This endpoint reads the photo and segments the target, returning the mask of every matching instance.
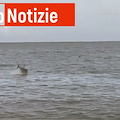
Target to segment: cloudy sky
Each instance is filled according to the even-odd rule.
[[[22,2],[29,3],[75,3],[76,5],[76,26],[74,27],[0,27],[0,42],[43,42],[50,41],[48,42],[61,41],[119,41],[120,39],[120,0],[4,0],[0,0],[0,3],[11,3],[13,2],[18,3]]]

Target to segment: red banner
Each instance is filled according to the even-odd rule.
[[[4,23],[3,25],[6,26],[75,26],[75,3],[5,3],[0,5],[4,5],[4,13],[0,12],[1,20],[0,19],[1,24]],[[3,15],[4,17],[4,22],[3,19]]]

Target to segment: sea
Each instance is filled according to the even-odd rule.
[[[51,43],[0,43],[0,120],[120,120],[120,42],[67,42],[57,42]],[[28,70],[28,75],[20,75],[16,74],[18,64]]]

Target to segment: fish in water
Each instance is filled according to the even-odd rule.
[[[21,68],[18,64],[17,69],[19,69],[21,75],[27,75],[28,71],[28,70],[22,67]]]

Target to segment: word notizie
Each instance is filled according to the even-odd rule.
[[[75,4],[73,3],[9,3],[5,4],[0,4],[0,26],[75,26]]]
[[[33,13],[31,9],[27,9],[29,10],[25,13],[26,12],[21,12],[17,13],[17,9],[12,10],[14,11],[13,13],[11,9],[8,9],[8,23],[12,22],[11,21],[11,18],[14,23],[20,22],[18,23],[25,23],[28,17],[28,22],[33,23],[49,23],[47,22],[56,23],[58,20],[58,14],[55,12],[51,12],[50,15],[47,11],[49,10],[49,8],[45,8],[46,12],[36,12],[37,10],[37,8],[34,8],[34,12]],[[32,17],[33,14],[33,19]]]

